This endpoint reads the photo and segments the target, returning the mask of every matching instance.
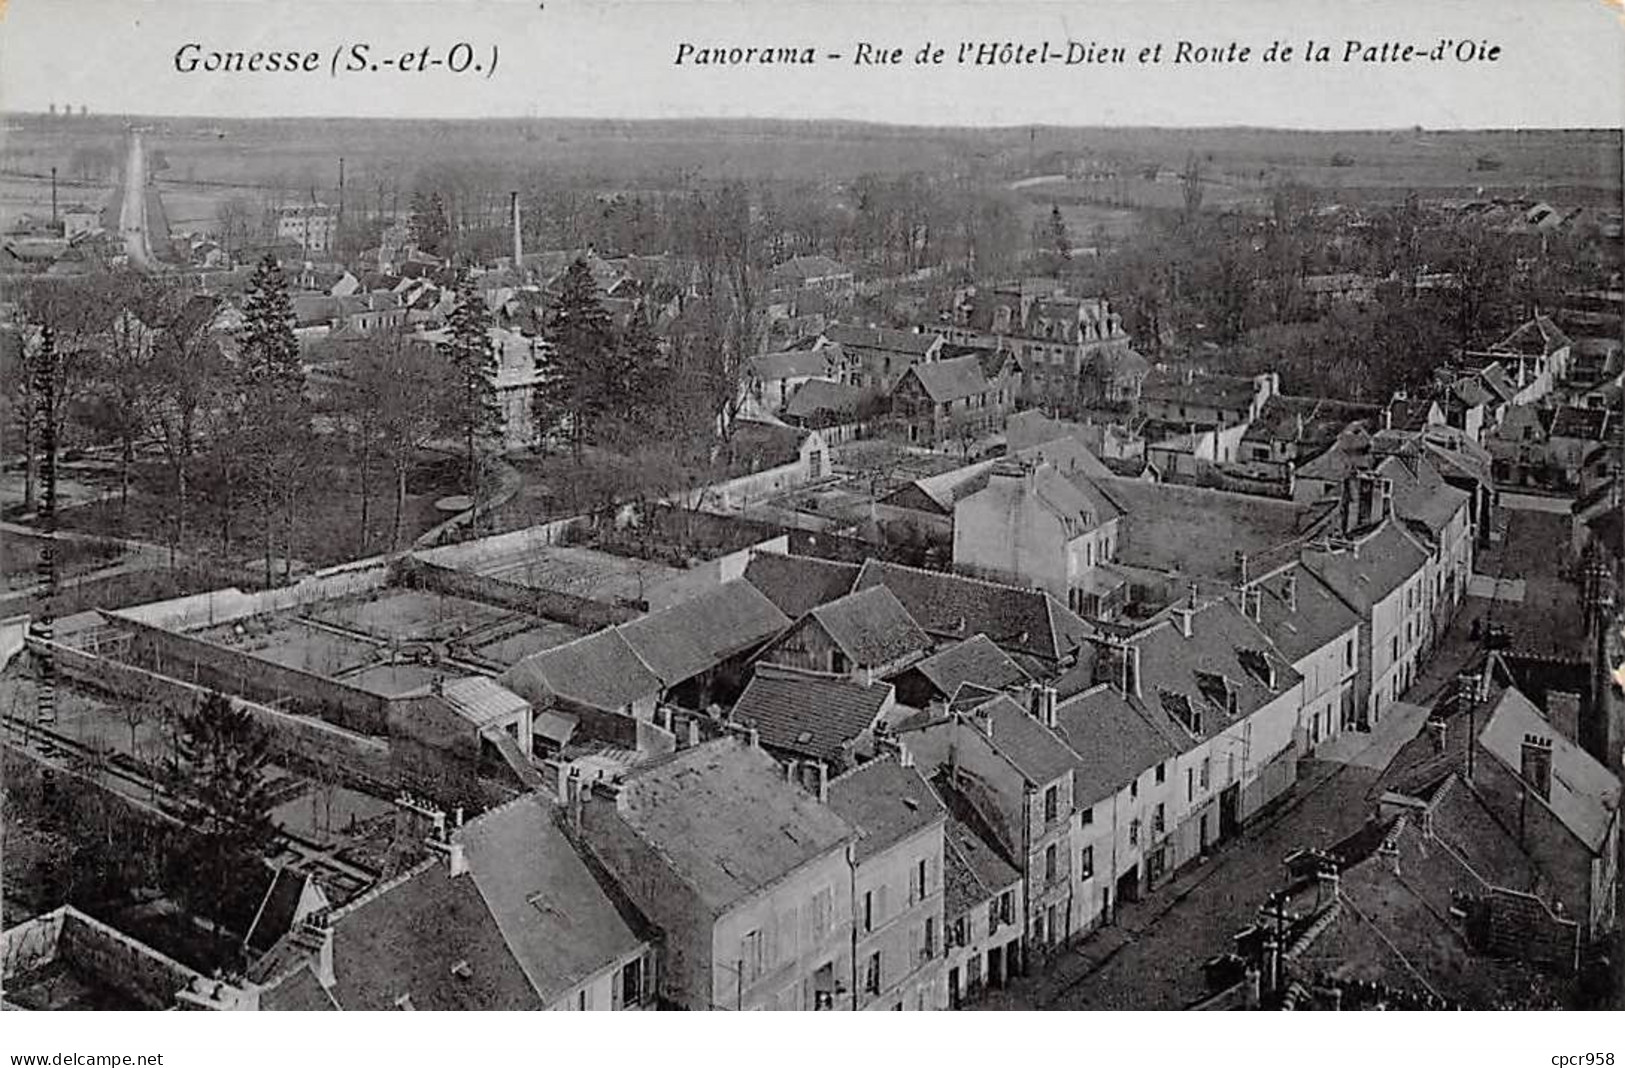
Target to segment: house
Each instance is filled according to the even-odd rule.
[[[792,426],[819,431],[829,445],[835,445],[858,438],[864,428],[864,410],[872,405],[859,388],[845,382],[814,378],[797,385],[777,414],[782,421]]]
[[[1314,397],[1277,395],[1268,398],[1243,434],[1237,462],[1266,479],[1287,484],[1289,491],[1297,468],[1333,447],[1351,424],[1363,424],[1370,428],[1382,418],[1383,410],[1375,406]]]
[[[280,943],[250,974],[272,989],[304,988],[309,996],[263,1004],[261,1008],[308,1008],[315,996],[348,1010],[602,1010],[639,1008],[653,1003],[656,977],[652,944],[635,930],[636,917],[622,914],[554,818],[549,801],[532,793],[493,810],[454,832],[436,856],[329,913],[317,914]]]
[[[803,671],[771,664],[760,664],[729,714],[731,722],[756,731],[761,746],[789,767],[793,778],[809,784],[816,795],[819,782],[846,771],[875,755],[877,730],[897,705],[893,686],[882,683],[866,685],[841,676]]]
[[[986,635],[978,633],[959,642],[947,646],[910,666],[891,680],[896,687],[899,702],[911,708],[941,712],[962,686],[969,684],[988,691],[999,691],[1024,688],[1032,681],[1028,673]]]
[[[981,999],[988,987],[1000,987],[1019,965],[1025,904],[1022,895],[1022,872],[1002,854],[974,808],[963,805],[949,808],[944,837],[944,933],[947,1004],[952,1010]]]
[[[1512,331],[1509,335],[1490,347],[1488,355],[1503,367],[1517,388],[1514,403],[1536,404],[1550,394],[1557,384],[1567,378],[1572,344],[1567,335],[1547,315],[1537,315]],[[1474,359],[1476,354],[1468,354],[1467,359]]]
[[[688,748],[630,774],[609,799],[585,790],[578,795],[583,842],[628,898],[663,935],[659,990],[664,1002],[686,1010],[822,1010],[852,1007],[858,996],[854,989],[852,861],[857,832],[819,800],[784,782],[783,772],[768,754],[735,737]]]
[[[1383,428],[1400,431],[1419,431],[1428,427],[1444,425],[1446,421],[1444,410],[1436,399],[1425,397],[1413,398],[1403,394],[1397,394],[1384,411]]]
[[[1018,453],[1068,437],[1074,439],[1101,461],[1123,460],[1145,456],[1145,438],[1117,420],[1078,422],[1055,419],[1034,408],[1011,414],[1006,423],[1006,437],[1011,454]]]
[[[891,417],[910,443],[936,447],[977,438],[1001,430],[1015,399],[1016,385],[1007,369],[1001,369],[990,379],[984,372],[981,356],[967,355],[910,365],[891,390]]]
[[[746,361],[743,388],[746,402],[754,409],[751,414],[772,416],[779,413],[792,395],[805,383],[816,380],[832,384],[840,382],[842,375],[842,356],[838,344],[819,349],[777,352],[752,357]]]
[[[335,249],[338,229],[338,211],[329,205],[314,204],[288,206],[277,209],[275,234],[278,240],[297,245],[304,255],[323,254]]]
[[[745,663],[761,647],[790,628],[791,621],[745,579],[733,579],[683,599],[664,609],[618,626],[619,635],[662,684],[661,698],[687,708],[704,708],[715,698],[730,699],[742,683]]]
[[[934,1010],[947,1008],[948,996],[944,965],[945,900],[944,867],[946,808],[916,768],[891,755],[859,766],[828,783],[828,806],[858,833],[852,853],[855,991],[858,1009]]]
[[[1582,473],[1590,457],[1617,436],[1618,424],[1609,408],[1585,408],[1565,406],[1556,409],[1548,428],[1547,449],[1548,467],[1564,489],[1579,487]]]
[[[1114,558],[1123,511],[1087,479],[1067,479],[1047,463],[1006,461],[993,467],[986,488],[957,502],[954,515],[954,562],[957,569],[996,580],[1042,589],[1081,614],[1102,614],[1111,591],[1097,580],[1096,567]]]
[[[862,390],[866,397],[883,397],[889,395],[904,373],[915,364],[933,361],[944,343],[943,339],[935,335],[893,329],[841,324],[831,324],[818,341],[818,347],[839,346],[847,361],[846,382]]]
[[[826,256],[820,255],[804,255],[793,257],[773,267],[769,273],[769,285],[776,290],[809,288],[818,290],[835,299],[849,301],[855,292],[855,275],[851,269]]]
[[[1552,480],[1548,464],[1548,428],[1552,419],[1553,411],[1528,404],[1514,404],[1507,409],[1499,423],[1484,436],[1483,444],[1492,458],[1494,478],[1497,482],[1517,486],[1545,484]]]
[[[1399,523],[1391,518],[1391,510],[1375,525],[1341,541],[1307,548],[1302,554],[1303,565],[1361,617],[1357,654],[1356,726],[1367,726],[1378,721],[1388,707],[1409,689],[1421,667],[1420,657],[1431,631],[1427,602],[1427,567],[1430,553]]]
[[[930,639],[891,592],[882,586],[861,589],[812,609],[761,654],[761,661],[851,678],[867,684],[899,670],[925,655],[931,647]]]
[[[1152,420],[1203,427],[1229,427],[1250,423],[1257,418],[1265,403],[1280,392],[1278,375],[1271,372],[1250,377],[1233,375],[1200,373],[1188,368],[1153,369],[1144,381],[1139,400],[1140,415]]]
[[[1073,797],[1077,814],[1073,846],[1076,854],[1074,895],[1086,930],[1111,921],[1119,904],[1136,902],[1149,882],[1146,876],[1148,850],[1152,847],[1159,818],[1166,827],[1169,812],[1180,807],[1177,794],[1178,776],[1169,774],[1180,753],[1179,745],[1126,695],[1120,683],[1099,683],[1058,703],[1055,728],[1074,754]]]
[[[1093,628],[1054,597],[1041,590],[998,583],[972,577],[920,569],[871,559],[864,564],[853,587],[859,591],[881,586],[891,592],[923,630],[939,643],[958,642],[980,633],[1035,677],[1050,677],[1060,672],[1062,667],[1093,634]]]
[[[814,557],[768,552],[756,552],[751,555],[744,572],[744,578],[754,586],[789,619],[798,620],[814,608],[838,599],[852,591],[862,566]]]
[[[985,460],[913,480],[880,498],[873,504],[876,521],[908,528],[945,543],[952,543],[954,514],[958,501],[985,488],[989,474],[997,461]]]
[[[1367,480],[1376,479],[1379,495],[1391,486],[1393,512],[1428,554],[1425,568],[1422,601],[1427,620],[1421,654],[1425,657],[1442,635],[1467,592],[1474,564],[1473,494],[1447,481],[1423,450],[1413,446],[1381,460]],[[1351,488],[1351,497],[1359,491]]]
[[[543,707],[550,702],[562,710],[600,719],[606,715],[651,720],[665,683],[639,656],[627,639],[615,628],[608,628],[527,656],[507,670],[497,681],[512,691]]]
[[[1357,723],[1360,616],[1310,569],[1298,560],[1258,577],[1242,588],[1242,607],[1303,679],[1302,705],[1296,735],[1299,752],[1307,756],[1322,742],[1329,741]]]

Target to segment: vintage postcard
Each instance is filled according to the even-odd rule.
[[[1624,13],[1615,3],[814,2],[14,0],[0,6],[0,679],[6,1009],[395,1010],[1598,1010],[1622,1004],[1621,781],[1625,778]],[[9,1014],[13,1064],[214,1064],[199,1033],[167,1016],[117,1039]],[[1608,1066],[1625,1046],[1596,1016],[1494,1039],[1441,1016],[1437,1025],[1521,1065]],[[312,1031],[319,1060],[370,1030],[413,1064],[459,1056],[450,1033],[351,1019]],[[1326,1017],[1303,1037],[1352,1064],[1397,1038]],[[1200,1056],[1233,1023],[1152,1029],[1170,1057]],[[999,1056],[1009,1040],[982,1026],[942,1047]],[[627,1018],[635,1055],[661,1055],[661,1031]],[[1099,1016],[1116,1043],[1147,1042],[1143,1021]]]

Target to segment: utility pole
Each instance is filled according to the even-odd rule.
[[[54,164],[50,169],[51,177],[51,221],[54,228],[58,221],[57,167]]]
[[[340,156],[338,160],[338,196],[337,215],[335,227],[334,244],[338,246],[342,237],[344,226],[345,198],[345,164],[344,157]]]
[[[37,691],[36,725],[42,728],[54,726],[56,719],[56,698],[54,654],[54,615],[60,592],[56,553],[57,459],[56,406],[57,365],[54,330],[47,326],[42,329],[34,373],[44,461],[41,473],[43,494],[39,520],[43,535],[38,566],[40,579],[46,588],[45,608],[30,626],[31,635],[41,643],[40,674]]]

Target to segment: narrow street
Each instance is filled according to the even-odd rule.
[[[1432,662],[1403,700],[1393,706],[1370,733],[1351,732],[1320,748],[1314,759],[1301,762],[1299,782],[1277,805],[1246,828],[1241,835],[1140,902],[1120,907],[1115,923],[1085,939],[1051,964],[988,998],[987,1009],[1183,1009],[1207,994],[1201,963],[1226,950],[1233,934],[1253,921],[1267,894],[1282,887],[1285,856],[1300,848],[1329,846],[1359,829],[1373,812],[1373,787],[1400,748],[1421,730],[1433,698],[1477,650],[1466,634],[1473,614],[1469,601],[1446,634]]]

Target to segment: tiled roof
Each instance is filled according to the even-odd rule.
[[[1076,765],[1076,756],[1057,733],[1044,725],[1019,704],[1007,696],[1002,695],[977,709],[973,716],[988,718],[991,722],[990,744],[1012,764],[1020,773],[1034,784],[1043,785],[1070,774]]]
[[[945,819],[947,810],[926,781],[914,767],[903,767],[895,758],[885,757],[866,763],[829,783],[829,807],[858,833],[854,859],[861,863]]]
[[[963,683],[972,683],[995,691],[1025,683],[1031,680],[1026,672],[985,635],[977,634],[940,651],[914,665],[914,669],[927,679],[939,693],[946,697],[954,694]]]
[[[915,356],[923,356],[939,341],[936,335],[911,331],[840,324],[831,324],[824,332],[825,339],[839,344],[848,349],[868,349],[895,352]]]
[[[340,1009],[330,992],[322,986],[308,963],[301,963],[298,967],[284,973],[263,988],[259,998],[259,1010],[264,1011],[334,1011]]]
[[[1222,374],[1188,374],[1183,370],[1176,368],[1163,370],[1153,369],[1144,379],[1141,389],[1142,398],[1177,404],[1212,407],[1217,409],[1247,412],[1256,396],[1256,385],[1252,378]]]
[[[1265,633],[1226,600],[1215,600],[1195,610],[1189,637],[1185,637],[1172,609],[1167,618],[1128,639],[1139,648],[1141,707],[1158,727],[1184,750],[1252,714],[1300,683],[1302,676],[1277,652]],[[1199,716],[1199,725],[1181,721],[1181,713],[1188,711]],[[1262,669],[1273,669],[1274,685],[1270,685]],[[1234,695],[1234,714],[1230,710],[1229,695]]]
[[[1378,474],[1393,480],[1395,515],[1421,523],[1434,535],[1438,535],[1462,509],[1470,506],[1471,495],[1466,491],[1448,484],[1431,464],[1411,461],[1397,457],[1388,457],[1376,469]]]
[[[776,352],[753,357],[748,362],[751,370],[762,380],[769,381],[806,377],[810,378],[831,375],[834,369],[832,357],[839,349],[826,349]]]
[[[1079,534],[1122,516],[1123,512],[1116,502],[1083,476],[1067,477],[1045,462],[1024,474],[1018,471],[1003,477],[1000,467],[992,470],[987,486],[965,499],[965,506],[983,508],[1011,523],[1019,522],[1022,502],[1028,499],[1036,502],[1067,523],[1081,523]]]
[[[1520,773],[1522,742],[1527,735],[1537,735],[1552,742],[1550,796],[1542,802],[1590,851],[1599,852],[1606,847],[1609,829],[1618,817],[1621,792],[1619,779],[1571,740],[1561,735],[1529,700],[1517,690],[1509,687],[1503,692],[1480,735],[1481,744],[1515,775]]]
[[[798,788],[785,783],[783,772],[770,756],[735,739],[723,739],[680,751],[671,758],[636,771],[623,784],[615,804],[616,817],[655,849],[671,870],[693,890],[704,906],[717,913],[785,877],[810,862],[843,849],[854,833],[840,817]]]
[[[307,874],[282,867],[277,869],[265,893],[258,903],[258,910],[247,933],[246,944],[252,949],[264,952],[292,928],[300,903],[311,880]]]
[[[1389,425],[1396,430],[1419,430],[1428,425],[1435,402],[1428,398],[1395,398],[1388,407]]]
[[[1296,562],[1255,584],[1260,593],[1258,624],[1288,660],[1296,663],[1324,648],[1331,641],[1359,626],[1360,616],[1301,562]],[[1287,592],[1289,585],[1295,588],[1290,608]]]
[[[1492,397],[1476,377],[1466,377],[1457,380],[1450,388],[1454,396],[1469,407],[1475,407],[1488,403]]]
[[[505,686],[535,703],[542,704],[552,695],[593,709],[616,711],[641,698],[657,696],[663,688],[661,680],[644,663],[616,629],[611,628],[529,655],[507,670],[498,680]]]
[[[943,404],[982,394],[990,388],[983,373],[979,356],[969,355],[929,363],[914,364],[907,373],[918,379],[925,393],[934,403]]]
[[[795,389],[786,402],[783,411],[786,416],[801,419],[810,419],[820,413],[829,413],[835,415],[855,415],[861,398],[861,391],[849,384],[815,378],[802,383]]]
[[[1610,413],[1607,408],[1582,408],[1567,406],[1557,409],[1550,430],[1550,436],[1576,438],[1591,441],[1602,441],[1606,439]]]
[[[758,589],[788,618],[797,619],[819,605],[831,602],[851,592],[860,570],[859,565],[827,560],[821,558],[762,552],[752,555],[744,573],[745,579]]]
[[[1422,570],[1428,555],[1415,541],[1391,521],[1370,534],[1357,539],[1355,547],[1342,549],[1309,549],[1303,555],[1303,562],[1317,576],[1364,617],[1368,617],[1374,605],[1389,595]]]
[[[884,585],[928,632],[939,637],[964,638],[983,633],[1007,653],[1023,653],[1054,662],[1064,658],[1093,633],[1091,626],[1046,593],[940,572],[934,572],[876,560],[867,561],[855,582],[858,590]]]
[[[738,578],[618,627],[622,637],[637,655],[666,686],[672,686],[712,668],[728,658],[763,643],[787,629],[791,621],[749,582]]]
[[[548,801],[532,793],[487,812],[464,826],[456,835],[464,846],[469,871],[509,949],[544,1003],[553,1001],[583,981],[637,950],[643,943],[617,909],[576,850],[554,822]]]
[[[1077,756],[1074,771],[1074,803],[1081,808],[1110,797],[1144,772],[1179,754],[1179,748],[1143,714],[1136,710],[1120,692],[1108,686],[1097,686],[1057,705],[1057,732]]]
[[[915,480],[881,499],[879,503],[901,508],[930,511],[951,517],[956,502],[986,487],[990,472],[996,461],[982,461]]]
[[[810,614],[855,665],[866,667],[883,665],[911,653],[929,649],[929,639],[895,596],[885,588],[861,588],[857,591],[812,610]]]
[[[1096,479],[1112,477],[1113,473],[1083,442],[1070,434],[1018,449],[1012,448],[1012,454],[1018,459],[1035,462],[1043,462],[1062,475],[1076,482],[1082,479]]]
[[[1377,422],[1383,410],[1376,406],[1323,398],[1276,395],[1269,398],[1243,436],[1244,441],[1280,441],[1297,443],[1302,454],[1319,452],[1335,444],[1342,431],[1353,421]]]
[[[1511,352],[1528,355],[1550,355],[1571,344],[1570,340],[1548,316],[1540,315],[1518,327],[1505,338],[1491,347],[1491,351],[1502,352]]]
[[[958,813],[951,811],[945,827],[945,893],[944,912],[950,921],[987,901],[1020,881],[1020,871],[1006,860],[992,844]]]
[[[799,671],[768,664],[760,664],[732,710],[735,722],[757,729],[762,746],[836,764],[847,758],[847,746],[874,725],[894,691],[890,684],[863,685],[838,677]]]
[[[417,1010],[528,1010],[542,1008],[542,1002],[505,942],[496,921],[471,876],[452,877],[443,861],[430,861],[397,882],[368,895],[333,915],[334,999],[348,1010],[395,1010],[405,998]],[[452,969],[462,962],[461,976]]]

